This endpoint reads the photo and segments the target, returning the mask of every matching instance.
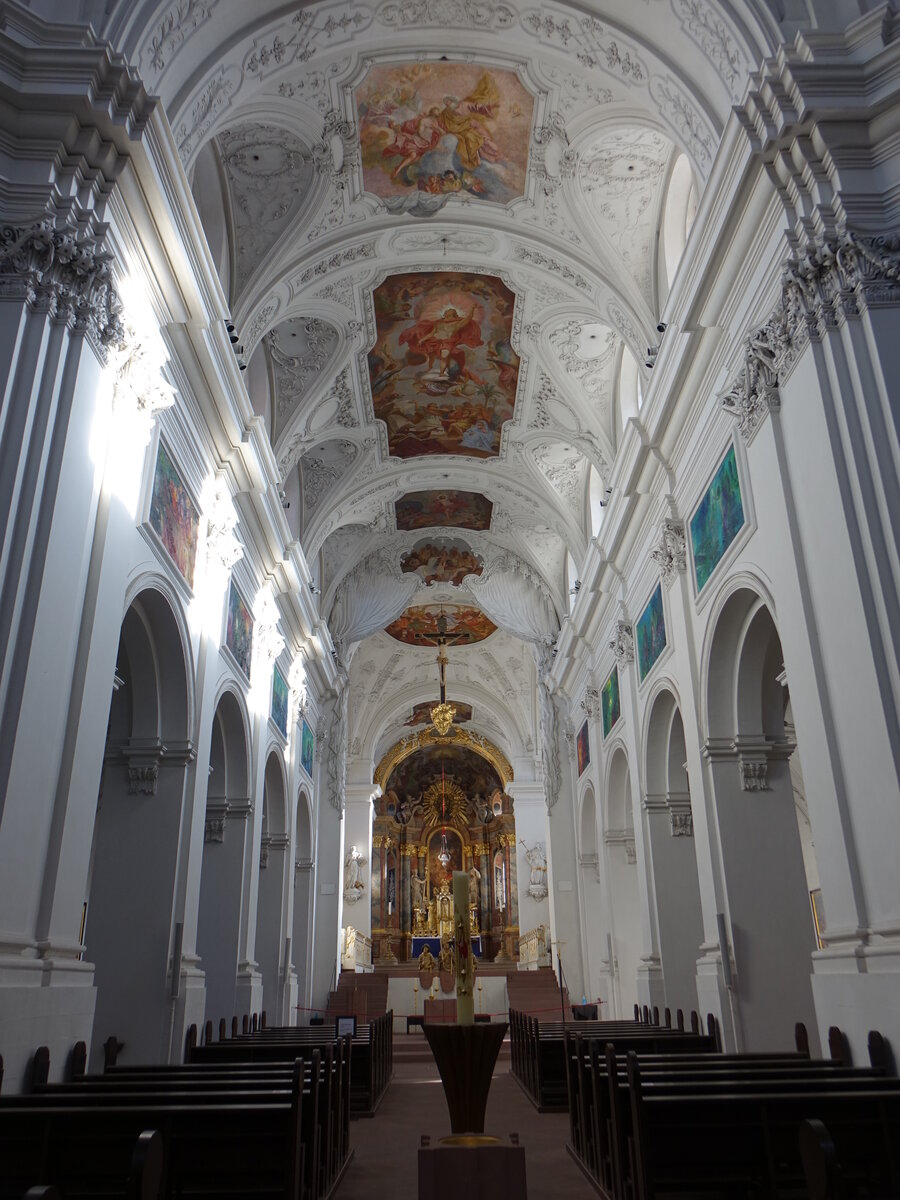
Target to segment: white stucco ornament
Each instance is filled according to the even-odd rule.
[[[536,901],[543,901],[548,896],[547,877],[547,862],[544,844],[538,840],[530,849],[525,843],[521,842],[525,850],[525,857],[530,869],[530,882],[527,893]]]
[[[343,895],[346,903],[354,904],[360,900],[364,894],[366,887],[364,876],[364,869],[368,861],[354,844],[349,851],[344,863],[344,884]]]

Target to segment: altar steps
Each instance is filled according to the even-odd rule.
[[[413,1027],[409,1033],[395,1033],[393,1040],[393,1067],[395,1076],[404,1074],[403,1068],[407,1066],[419,1068],[424,1065],[434,1067],[435,1077],[437,1073],[432,1054],[421,1027]],[[495,1071],[506,1072],[510,1069],[510,1042],[508,1034],[502,1043]]]

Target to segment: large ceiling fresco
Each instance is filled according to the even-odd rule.
[[[387,423],[389,452],[401,458],[435,454],[452,454],[483,458],[499,455],[502,424],[513,417],[520,360],[510,344],[515,296],[497,277],[456,272],[390,275],[374,292],[377,340],[367,359],[375,416]]]
[[[459,587],[467,574],[482,575],[483,563],[465,542],[458,540],[435,542],[427,539],[416,544],[401,560],[401,572],[414,573],[427,585],[435,583],[446,583]]]
[[[356,95],[365,189],[384,199],[422,192],[433,196],[462,195],[503,204],[523,194],[532,121],[533,99],[513,72],[469,64],[442,62],[415,62],[373,67]]]
[[[493,506],[492,502],[480,493],[450,490],[431,490],[408,493],[394,503],[398,530],[411,531],[437,526],[456,527],[478,531],[489,530]]]
[[[464,605],[436,604],[411,606],[386,628],[386,632],[399,641],[412,645],[434,646],[438,644],[437,618],[442,614],[447,618],[446,636],[452,645],[467,645],[482,641],[493,633],[497,628],[480,609]]]

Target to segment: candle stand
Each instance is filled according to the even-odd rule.
[[[447,1100],[453,1134],[483,1134],[485,1113],[494,1068],[508,1025],[504,1023],[482,1023],[470,1025],[430,1024],[424,1026],[425,1035],[434,1056]]]

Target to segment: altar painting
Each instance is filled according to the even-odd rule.
[[[534,99],[512,71],[472,64],[441,62],[375,65],[355,94],[362,155],[364,189],[382,198],[461,195],[504,204],[524,193]]]
[[[464,491],[429,490],[408,493],[394,503],[398,530],[410,531],[437,526],[453,526],[480,531],[489,530],[493,503],[482,494]]]
[[[481,610],[473,607],[451,604],[435,604],[410,607],[384,630],[399,641],[412,645],[438,646],[437,618],[443,613],[447,620],[447,636],[452,645],[467,645],[482,641],[493,633],[497,628]]]
[[[414,706],[411,716],[403,723],[407,726],[427,725],[431,723],[431,711],[437,703],[437,699],[421,703]],[[453,724],[462,724],[472,719],[472,707],[468,704],[451,700],[450,702],[455,709]]]
[[[200,514],[164,444],[160,440],[154,477],[149,518],[150,524],[187,583],[192,587],[197,548]]]
[[[462,843],[458,834],[451,829],[446,829],[447,849],[450,855],[450,860],[446,867],[441,863],[438,857],[441,851],[441,830],[436,830],[428,842],[427,865],[429,888],[431,896],[435,895],[445,881],[452,887],[452,875],[454,871],[462,871]]]
[[[425,584],[444,583],[460,586],[464,578],[469,574],[481,575],[483,570],[482,562],[463,541],[434,542],[427,540],[419,543],[401,559],[401,571],[405,573],[416,573]]]
[[[394,275],[385,280],[374,292],[377,342],[367,357],[375,417],[386,422],[390,454],[403,458],[435,454],[451,454],[485,458],[499,455],[502,425],[513,417],[520,359],[510,344],[515,296],[497,277],[456,272]]]

